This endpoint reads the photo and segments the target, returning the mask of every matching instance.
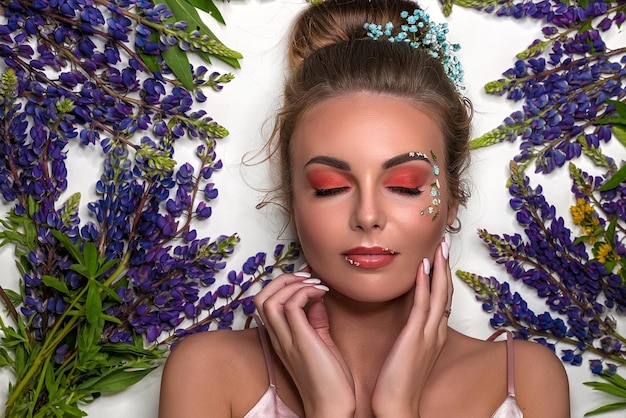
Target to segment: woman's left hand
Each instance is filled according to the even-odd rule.
[[[397,338],[379,373],[372,396],[372,409],[377,417],[391,416],[396,417],[418,417],[421,395],[439,355],[446,341],[448,317],[452,299],[453,288],[451,274],[448,261],[449,244],[443,241],[435,253],[433,265],[432,278],[428,275],[429,267],[424,268],[429,260],[424,260],[417,273],[413,306],[406,323]]]

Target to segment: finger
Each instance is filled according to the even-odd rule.
[[[275,278],[256,294],[254,298],[254,305],[261,314],[263,304],[271,295],[275,294],[278,290],[287,286],[293,283],[300,282],[311,277],[310,273],[306,270],[309,268],[305,266],[305,268],[294,273],[290,274],[283,274]]]
[[[322,298],[318,298],[311,301],[308,308],[307,317],[308,321],[313,329],[315,329],[318,333],[324,333],[328,332],[329,328],[329,321],[327,312]]]
[[[305,279],[303,280],[290,282],[288,285],[278,289],[274,293],[264,300],[259,312],[262,316],[262,318],[267,327],[271,339],[282,346],[290,346],[293,340],[292,329],[285,315],[285,306],[289,305],[288,309],[295,311],[300,311],[303,318],[305,318],[304,307],[308,301],[307,297],[295,299],[292,297],[303,289],[313,288],[320,281],[315,279]],[[314,289],[312,295],[319,297],[324,290]]]
[[[328,319],[325,308],[319,299],[329,290],[327,286],[319,285],[311,285],[313,286],[304,287],[295,292],[284,304],[284,314],[294,339],[303,338],[309,339],[319,337],[319,332],[329,328]],[[305,306],[308,306],[308,315],[305,311]]]
[[[431,264],[428,258],[424,258],[418,269],[416,280],[416,284],[414,298],[414,302],[411,316],[409,317],[409,321],[414,321],[416,329],[421,329],[424,325],[431,309],[430,304],[430,282]]]
[[[449,306],[450,297],[449,293],[450,283],[450,279],[448,259],[449,249],[446,242],[442,242],[435,253],[431,282],[430,305],[430,309],[427,326],[432,330],[439,329],[442,321],[446,322],[447,318],[444,314]]]
[[[446,306],[446,310],[449,311],[451,310],[453,298],[454,288],[451,270],[449,267],[449,257],[450,252],[451,244],[450,234],[446,232],[444,237],[444,241],[447,245],[447,249],[446,254],[449,255],[445,257],[448,263],[448,267],[446,271],[448,279],[448,303]]]

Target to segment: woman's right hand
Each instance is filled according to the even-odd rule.
[[[274,349],[294,382],[300,394],[307,417],[332,417],[353,416],[356,405],[353,378],[341,354],[330,336],[328,316],[322,298],[328,289],[316,279],[310,279],[308,272],[302,270],[294,274],[284,274],[276,278],[256,295],[254,301],[258,312],[266,327]]]

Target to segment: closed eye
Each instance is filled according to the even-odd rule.
[[[414,188],[398,186],[391,186],[387,187],[387,189],[392,191],[398,193],[414,196],[420,195],[422,192],[419,188],[415,187]]]
[[[324,197],[336,195],[344,192],[349,189],[347,188],[349,187],[336,187],[338,188],[317,189],[315,189],[314,194],[319,197]]]

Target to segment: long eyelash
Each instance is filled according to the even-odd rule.
[[[340,193],[341,193],[347,189],[347,187],[339,187],[341,188],[320,189],[315,189],[314,193],[315,195],[316,196],[323,197],[336,195]]]
[[[421,194],[422,192],[419,188],[415,187],[415,188],[402,187],[398,186],[392,186],[387,188],[392,191],[406,194],[416,196]]]

